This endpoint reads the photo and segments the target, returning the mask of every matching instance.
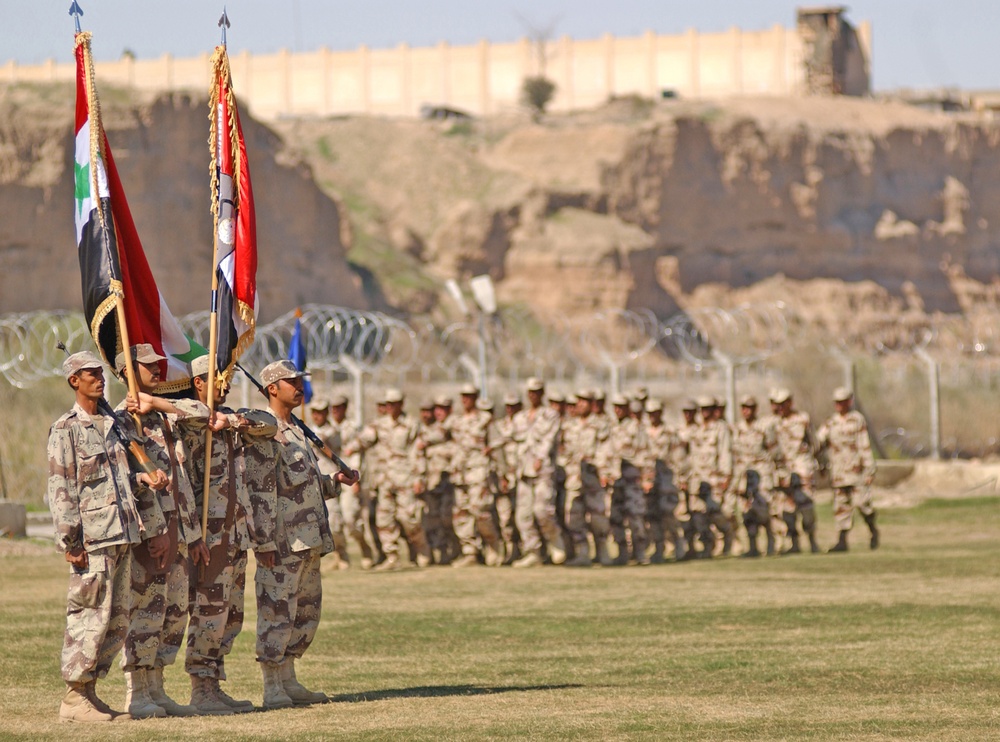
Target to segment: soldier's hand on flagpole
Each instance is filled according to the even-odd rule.
[[[359,481],[359,473],[355,470],[350,470],[350,473],[347,473],[342,470],[336,473],[334,477],[341,485],[352,486]]]
[[[208,565],[210,561],[210,552],[202,539],[199,539],[190,545],[189,549],[193,564],[196,566],[200,564]]]
[[[209,426],[212,431],[217,432],[233,427],[227,415],[218,411],[213,411],[209,422]]]
[[[144,472],[138,473],[138,481],[144,484],[149,488],[153,490],[161,490],[165,488],[169,482],[165,473],[161,470],[157,469],[151,474]]]

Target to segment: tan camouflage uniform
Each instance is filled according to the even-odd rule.
[[[767,504],[768,516],[765,522],[757,524],[764,527],[768,535],[768,542],[773,552],[773,536],[771,524],[771,515],[773,509],[775,470],[783,465],[782,453],[779,446],[773,418],[756,417],[749,423],[743,418],[737,419],[733,434],[733,457],[734,473],[730,488],[730,492],[741,508],[741,515],[746,516],[755,506],[756,498]],[[747,471],[756,471],[759,478],[757,488],[751,497],[747,497]],[[754,514],[755,521],[760,519]]]
[[[381,417],[359,434],[357,442],[362,450],[368,450],[380,442],[383,446],[382,451],[383,472],[377,483],[376,527],[386,559],[394,563],[399,561],[399,538],[403,534],[421,561],[430,559],[430,551],[422,524],[423,507],[414,490],[415,483],[426,481],[425,459],[417,453],[416,445],[421,425],[402,414],[396,420],[388,415]]]
[[[203,428],[209,413],[208,407],[189,399],[185,404],[174,403],[178,413],[165,414],[155,411],[140,415],[145,449],[149,457],[169,478],[168,486],[157,493],[161,510],[168,523],[168,529],[176,529],[177,549],[164,572],[142,557],[138,547],[132,550],[131,577],[133,612],[122,658],[122,668],[126,672],[166,667],[174,662],[181,646],[188,618],[190,564],[187,546],[201,539],[200,519],[191,482],[188,476],[183,438],[190,425]]]
[[[642,426],[636,418],[628,416],[620,420],[612,422],[608,438],[598,452],[598,469],[611,487],[610,520],[610,532],[619,549],[616,564],[628,563],[629,554],[626,527],[631,535],[633,557],[641,564],[648,564],[649,560],[647,553],[648,543],[645,527],[645,500],[641,479],[640,467],[645,454],[646,442]]]
[[[682,525],[676,514],[680,505],[679,488],[675,473],[679,468],[684,453],[678,433],[662,422],[656,426],[650,422],[645,425],[645,436],[647,443],[641,465],[641,481],[645,492],[647,533],[654,546],[652,561],[659,563],[664,557],[666,543],[671,543],[676,559],[683,559],[686,550]]]
[[[50,427],[47,450],[49,471],[46,499],[53,518],[56,545],[64,554],[81,547],[87,552],[88,564],[83,570],[71,566],[67,598],[66,626],[61,659],[61,675],[67,683],[86,683],[106,676],[115,656],[124,644],[131,611],[129,569],[131,545],[138,544],[141,536],[153,537],[165,532],[166,524],[154,493],[138,483],[130,470],[124,446],[112,431],[109,418],[100,414],[92,417],[77,404]],[[132,427],[123,420],[126,430]]]
[[[504,543],[508,562],[512,561],[516,552],[517,536],[515,520],[515,512],[518,462],[517,457],[518,442],[513,438],[513,416],[506,417],[495,421],[497,447],[494,452],[494,459],[496,463],[497,487],[495,499],[495,506],[499,530]]]
[[[211,567],[195,569],[191,580],[189,621],[184,669],[191,675],[226,680],[224,662],[243,626],[247,551],[255,546],[250,495],[245,478],[245,465],[241,450],[246,439],[272,439],[277,431],[276,421],[270,414],[255,410],[234,411],[225,407],[218,407],[217,412],[225,416],[232,427],[212,433],[212,453],[210,471],[207,546],[211,551]],[[192,426],[184,436],[190,480],[194,488],[197,512],[201,515],[204,499],[205,428],[198,429]]]
[[[421,426],[420,438],[424,443],[423,455],[426,461],[426,490],[422,496],[425,505],[423,523],[428,544],[437,554],[437,563],[448,563],[460,550],[453,520],[455,494],[451,471],[455,457],[455,444],[451,435],[455,417],[451,415],[442,422],[438,420],[428,426]]]
[[[833,508],[836,525],[840,532],[850,531],[853,525],[853,514],[856,507],[875,534],[875,510],[870,489],[876,469],[865,417],[857,410],[850,410],[845,415],[835,414],[827,420],[817,433],[818,447],[826,449],[831,472],[831,482],[834,492]]]
[[[605,490],[601,485],[597,463],[599,427],[593,424],[588,415],[564,419],[561,433],[562,443],[561,447],[566,473],[565,525],[573,546],[574,562],[589,563],[590,555],[588,532],[592,533],[595,543],[595,557],[606,561],[606,547],[610,526],[608,516]]]
[[[809,414],[799,411],[793,411],[785,416],[778,416],[776,430],[780,449],[785,468],[777,470],[778,485],[781,489],[782,517],[785,523],[788,535],[792,542],[791,551],[798,551],[797,515],[801,517],[802,528],[808,536],[814,553],[818,551],[815,533],[816,518],[813,500],[813,482],[817,467],[813,446],[814,442]],[[793,476],[801,483],[796,488]]]
[[[710,420],[694,428],[690,441],[688,483],[690,495],[689,506],[693,528],[699,535],[703,546],[702,557],[711,557],[715,542],[710,526],[715,525],[722,533],[726,544],[733,536],[728,519],[723,516],[718,498],[725,492],[732,474],[732,449],[729,425],[721,420]]]
[[[494,522],[489,487],[491,461],[486,449],[492,442],[489,438],[492,416],[486,411],[474,409],[470,412],[455,415],[452,433],[455,443],[455,457],[451,468],[455,475],[455,504],[453,510],[453,522],[455,531],[460,543],[462,554],[476,556],[479,552],[479,538],[481,538],[491,565],[501,551],[501,541]]]
[[[560,422],[558,413],[545,404],[537,408],[529,408],[516,413],[513,422],[512,438],[518,443],[517,456],[517,488],[515,512],[515,520],[521,540],[521,555],[536,554],[542,549],[542,536],[549,545],[555,544],[561,549],[561,530],[556,517],[555,466]]]
[[[324,499],[337,496],[340,485],[321,473],[311,444],[296,424],[277,420],[277,434],[267,442],[256,440],[245,448],[251,459],[247,463],[248,480],[258,541],[257,553],[276,551],[276,560],[274,568],[265,567],[258,561],[255,577],[258,616],[256,655],[258,662],[280,664],[287,659],[299,659],[312,643],[320,618],[322,602],[320,558],[334,549]],[[274,477],[263,470],[268,462]]]

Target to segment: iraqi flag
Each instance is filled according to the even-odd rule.
[[[220,387],[230,379],[236,362],[253,341],[257,314],[256,270],[257,264],[256,225],[252,190],[246,150],[235,97],[226,46],[217,46],[212,59],[214,75],[210,102],[212,173],[212,208],[215,219],[217,293],[213,297],[212,311],[216,314],[218,344],[216,358]]]
[[[116,354],[123,350],[123,338],[116,311],[116,300],[119,296],[123,302],[128,341],[132,345],[148,343],[168,360],[160,362],[161,384],[157,391],[172,392],[190,385],[189,360],[206,351],[186,336],[167,306],[157,287],[138,237],[100,118],[100,107],[96,92],[89,31],[76,34],[75,49],[77,80],[75,131],[75,219],[85,317],[103,359],[112,367]]]

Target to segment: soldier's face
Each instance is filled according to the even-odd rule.
[[[658,427],[661,423],[662,419],[662,411],[656,410],[657,411],[650,412],[649,415],[651,425]]]
[[[575,407],[577,415],[582,418],[586,417],[590,414],[591,408],[591,404],[590,400],[582,399],[577,402]]]
[[[741,408],[741,414],[744,420],[748,422],[752,422],[755,417],[756,411],[756,407],[751,405],[743,405]]]
[[[846,415],[850,411],[852,407],[852,399],[848,398],[847,400],[839,401],[834,401],[835,408],[838,414],[842,415]]]
[[[425,424],[430,424],[434,422],[435,417],[433,409],[421,409],[420,411],[421,421]]]
[[[94,400],[103,397],[105,386],[104,372],[102,368],[95,368],[91,369],[84,369],[69,378],[69,384],[74,390],[78,394],[88,399]]]
[[[434,407],[433,414],[434,418],[439,422],[444,422],[450,414],[450,408],[445,406],[439,406]]]
[[[537,407],[541,404],[544,392],[541,390],[528,390],[527,395],[528,399],[532,407]]]
[[[690,424],[695,421],[696,411],[694,410],[682,410],[682,414],[684,418],[686,424]]]
[[[311,409],[310,412],[312,421],[315,426],[320,427],[326,424],[328,419],[328,412],[324,408],[323,410]]]
[[[272,385],[276,391],[274,396],[283,404],[289,407],[297,407],[304,401],[304,383],[301,377],[289,379],[282,379]]]
[[[346,415],[347,405],[337,405],[330,408],[331,416],[335,422],[340,423],[345,419]]]
[[[192,379],[192,385],[199,401],[207,405],[208,393],[207,376],[197,376]],[[228,384],[221,392],[217,390],[213,400],[214,403],[224,403],[229,390]]]
[[[470,412],[475,409],[477,396],[472,394],[463,394],[461,397],[461,402],[463,409],[466,413]]]
[[[629,407],[622,405],[614,405],[614,411],[617,419],[620,421],[624,419],[629,416]]]
[[[401,415],[403,406],[403,401],[393,402],[388,403],[388,412],[390,416],[394,419],[398,418]]]
[[[160,382],[160,369],[158,361],[151,362],[137,363],[136,368],[138,377],[137,381],[142,391],[149,392],[154,390]]]

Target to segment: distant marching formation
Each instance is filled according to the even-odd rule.
[[[880,542],[870,490],[875,468],[865,418],[852,408],[852,391],[839,387],[832,396],[836,412],[814,433],[807,414],[795,409],[790,391],[776,388],[770,394],[770,414],[760,415],[755,397],[741,398],[741,418],[733,427],[724,422],[724,405],[710,396],[681,404],[683,420],[672,426],[664,421],[664,405],[640,389],[630,396],[612,395],[608,414],[604,392],[584,388],[569,397],[546,395],[543,379],[531,378],[526,385],[527,407],[517,395],[505,397],[502,417],[472,384],[462,387],[458,412],[449,397],[424,400],[417,421],[403,413],[404,395],[397,389],[384,390],[375,421],[359,430],[347,417],[347,397],[314,398],[309,406],[314,432],[362,472],[360,485],[346,488],[330,507],[330,521],[339,567],[349,568],[348,541],[355,541],[362,554],[360,567],[394,571],[412,560],[418,568],[434,564],[534,567],[546,563],[578,567],[660,563],[741,553],[744,557],[800,553],[800,525],[812,552],[818,552],[813,488],[820,458],[831,473],[838,538],[832,552],[846,551],[855,507],[869,526],[873,550]],[[333,464],[320,457],[320,468],[333,472]],[[762,531],[767,541],[762,551],[757,539]]]

